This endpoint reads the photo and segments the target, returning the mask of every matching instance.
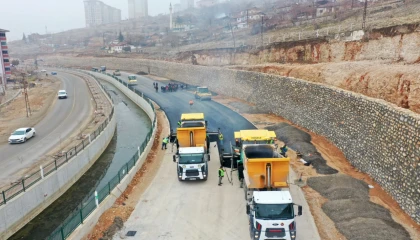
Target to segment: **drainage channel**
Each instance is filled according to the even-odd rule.
[[[130,159],[144,140],[151,127],[151,123],[146,113],[141,109],[121,92],[112,85],[106,82],[100,81],[110,93],[114,101],[115,108],[117,119],[117,126],[116,133],[105,151],[90,169],[67,191],[63,195],[15,234],[9,238],[10,240],[19,239],[41,240],[45,239],[57,229],[74,212],[80,209],[84,202],[93,197],[95,189],[100,189],[106,185],[111,178],[115,176],[128,159]]]

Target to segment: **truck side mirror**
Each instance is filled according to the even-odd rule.
[[[176,157],[177,156],[173,155],[173,162],[176,162]]]
[[[208,121],[206,119],[205,124],[207,127],[208,125]]]
[[[302,206],[298,206],[298,216],[301,216],[302,214]]]
[[[246,214],[250,214],[250,205],[246,205]]]

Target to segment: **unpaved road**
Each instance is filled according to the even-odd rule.
[[[20,178],[19,173],[22,170],[29,167],[56,146],[68,136],[78,129],[80,125],[85,119],[89,117],[91,110],[91,95],[84,80],[80,78],[70,74],[59,71],[57,77],[62,80],[62,89],[66,90],[69,98],[65,99],[57,100],[55,104],[48,113],[43,120],[34,126],[36,130],[36,137],[28,140],[25,144],[4,144],[0,146],[0,165],[2,169],[0,176],[0,184],[8,184]],[[31,126],[20,126],[23,127],[33,127]]]
[[[172,154],[170,148],[166,151],[164,160],[154,180],[141,198],[132,214],[125,225],[125,229],[121,233],[116,235],[114,239],[121,239],[119,235],[124,236],[126,231],[138,231],[134,239],[183,239],[187,240],[208,239],[233,240],[238,239],[249,239],[248,222],[245,207],[244,192],[239,186],[236,174],[233,175],[234,182],[233,186],[228,184],[227,178],[224,179],[224,186],[220,187],[217,184],[217,172],[219,165],[219,152],[212,142],[211,147],[211,160],[209,166],[209,179],[205,182],[177,182],[176,167],[172,160]],[[153,88],[153,80],[137,75],[138,81],[137,88],[158,104],[165,112],[170,122],[171,128],[175,129],[181,113],[190,112],[203,112],[208,121],[210,130],[215,130],[219,127],[224,134],[226,147],[229,141],[233,141],[233,132],[242,129],[255,129],[253,125],[239,114],[224,106],[213,101],[195,101],[194,106],[191,110],[187,102],[194,97],[191,93],[184,91],[165,93],[156,93]],[[304,215],[297,218],[298,238],[304,240],[315,240],[320,239],[314,221],[302,192],[298,187],[292,186],[291,191],[295,202],[304,206]],[[123,73],[121,79],[126,80],[128,74]],[[160,80],[159,85],[165,83]]]

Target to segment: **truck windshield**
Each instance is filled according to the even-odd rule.
[[[204,161],[204,155],[202,154],[182,154],[181,156],[180,154],[179,163],[182,164],[194,164],[203,163]]]
[[[208,93],[209,92],[207,88],[199,88],[198,91],[200,93]]]
[[[294,217],[294,213],[293,204],[256,204],[255,206],[255,210],[256,218],[261,219],[271,219],[280,220],[293,219]]]

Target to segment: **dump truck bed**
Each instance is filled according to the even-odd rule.
[[[287,179],[289,172],[289,167],[290,159],[282,157],[279,153],[277,153],[271,145],[249,145],[251,146],[246,146],[242,153],[243,162],[244,166],[244,180],[246,185],[248,189],[263,189],[271,187],[272,188],[279,188],[288,187]],[[270,183],[266,182],[269,177],[266,169],[271,169],[270,174]]]
[[[180,147],[205,147],[206,149],[206,128],[204,127],[192,127],[190,128],[177,128],[177,136],[178,142]]]

